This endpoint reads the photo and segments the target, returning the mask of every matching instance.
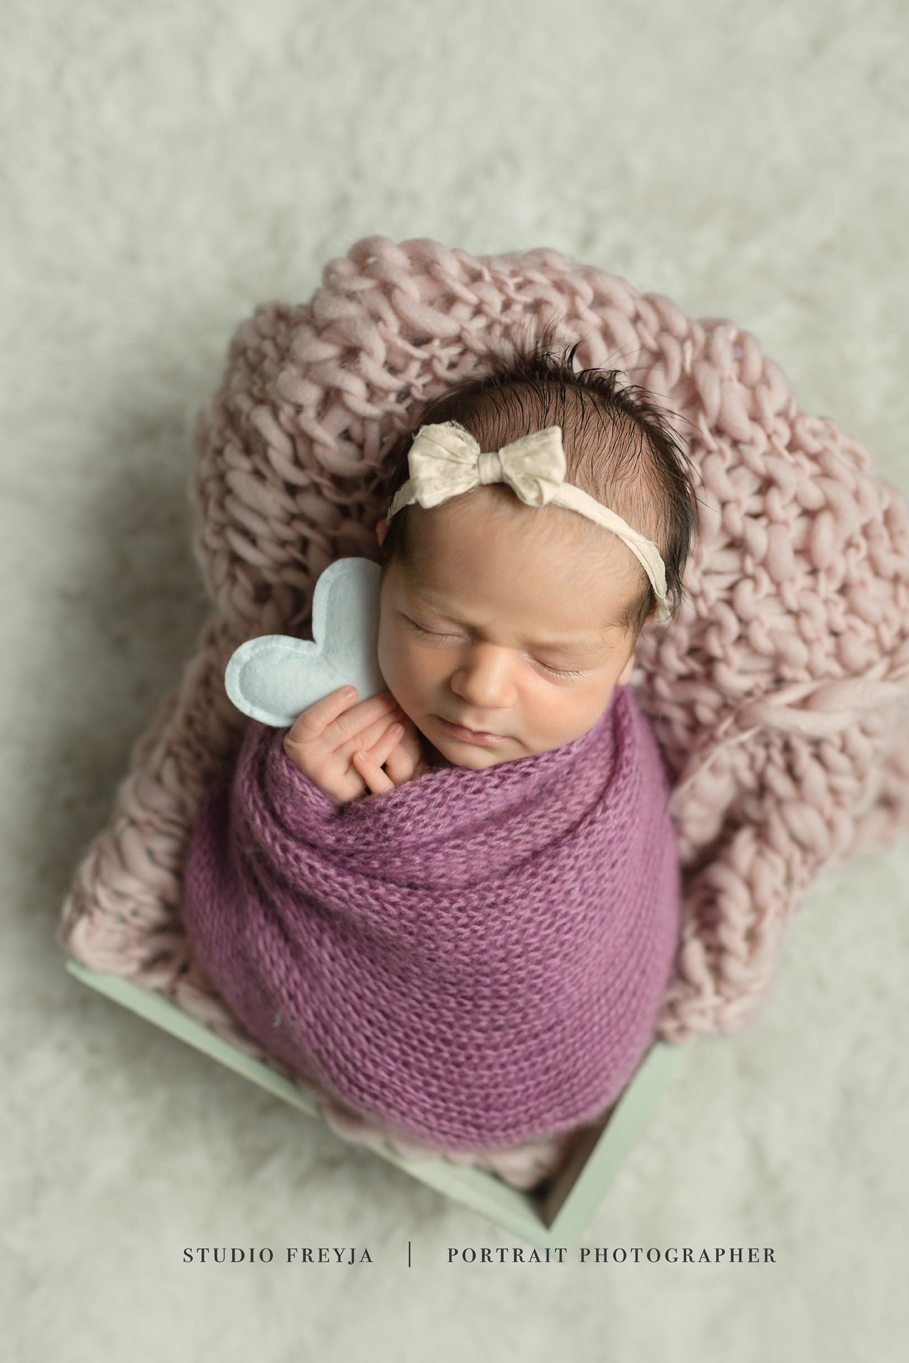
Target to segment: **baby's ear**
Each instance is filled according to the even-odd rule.
[[[634,652],[633,650],[622,672],[617,679],[616,685],[626,685],[630,681],[634,665]]]
[[[381,549],[388,530],[388,519],[383,517],[376,525],[376,534],[379,546]]]

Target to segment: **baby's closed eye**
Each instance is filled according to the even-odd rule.
[[[438,638],[449,639],[461,639],[463,636],[443,632],[436,630],[431,630],[406,617],[411,626],[422,635]]]
[[[547,672],[553,675],[561,677],[577,677],[582,675],[581,670],[577,669],[573,669],[557,668],[544,662],[539,659],[533,659],[533,661]]]
[[[565,678],[579,677],[583,672],[579,669],[558,667],[531,654],[526,654],[525,658],[545,673],[556,677]],[[414,630],[424,637],[445,641],[466,642],[466,636],[442,631],[437,629],[430,629],[409,617],[405,617]]]

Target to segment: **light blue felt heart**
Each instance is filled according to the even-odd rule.
[[[284,635],[267,635],[247,641],[234,652],[226,668],[225,685],[230,700],[243,713],[265,725],[288,728],[303,710],[343,685],[354,685],[358,691],[357,703],[387,689],[376,659],[379,621],[379,565],[362,558],[343,558],[330,565],[318,578],[313,599],[313,641],[307,641]]]

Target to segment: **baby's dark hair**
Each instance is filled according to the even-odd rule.
[[[408,478],[408,452],[417,430],[424,425],[455,421],[475,437],[483,450],[495,450],[522,436],[556,424],[561,428],[566,459],[566,480],[587,492],[657,544],[664,559],[670,608],[677,611],[682,595],[682,573],[697,530],[697,505],[689,470],[689,459],[666,418],[645,390],[623,383],[620,371],[574,370],[575,347],[558,356],[543,345],[507,357],[489,356],[482,375],[461,381],[426,405],[413,431],[399,439],[386,457],[389,500]],[[391,520],[382,548],[383,576],[391,562],[408,558],[407,509]],[[649,581],[621,621],[636,637],[657,603]]]

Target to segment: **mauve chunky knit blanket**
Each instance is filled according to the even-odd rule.
[[[654,739],[627,689],[619,688],[594,730],[559,749],[481,771],[441,767],[391,792],[338,807],[292,764],[282,750],[283,733],[251,725],[238,759],[218,781],[197,822],[187,864],[184,915],[195,961],[248,1032],[314,1090],[369,1118],[375,1129],[443,1151],[495,1149],[570,1128],[598,1113],[618,1096],[651,1040],[678,937],[678,863],[668,806],[668,782]]]
[[[240,742],[246,723],[224,696],[224,667],[237,644],[260,633],[306,633],[315,579],[328,563],[343,555],[378,556],[373,527],[385,510],[382,456],[402,431],[412,429],[421,406],[515,335],[531,340],[551,326],[556,347],[576,344],[579,365],[622,369],[673,412],[696,465],[702,536],[685,576],[686,603],[668,627],[647,627],[638,645],[634,691],[657,733],[674,773],[672,804],[683,874],[681,949],[661,1008],[660,1033],[674,1042],[745,1026],[766,994],[789,916],[822,871],[888,842],[909,825],[909,741],[903,709],[909,690],[909,529],[904,501],[872,469],[869,454],[828,420],[802,413],[780,368],[766,357],[754,337],[725,319],[690,319],[664,295],[641,295],[620,278],[546,250],[481,258],[422,239],[399,244],[373,236],[329,263],[314,298],[301,304],[266,303],[236,331],[221,387],[197,424],[195,498],[200,518],[198,551],[215,608],[184,677],[139,744],[112,816],[80,866],[64,911],[61,938],[81,962],[166,990],[177,1002],[255,1054],[262,1051],[194,971],[181,916],[182,874],[190,833],[209,781]]]

